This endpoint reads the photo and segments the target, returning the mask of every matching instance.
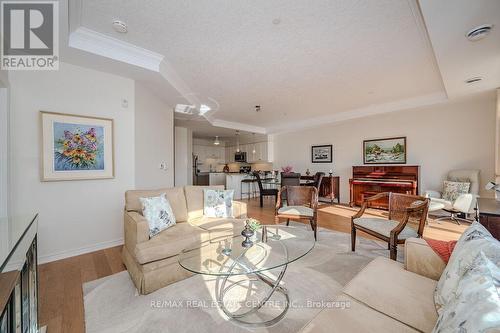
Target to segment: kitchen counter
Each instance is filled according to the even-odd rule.
[[[210,172],[209,175],[209,184],[210,186],[217,185],[222,185],[226,186],[226,174],[222,172]]]
[[[239,200],[241,200],[248,197],[247,196],[246,194],[243,198],[241,191],[242,192],[242,187],[241,181],[244,179],[248,179],[253,178],[251,175],[243,173],[230,173],[226,174],[226,189],[233,189],[234,191],[234,199]],[[249,190],[245,187],[248,186],[248,185],[244,184],[245,188],[244,187],[243,191],[246,192]]]

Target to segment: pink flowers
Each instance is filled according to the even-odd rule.
[[[289,165],[281,168],[282,172],[287,173],[291,173],[293,171],[293,167]]]

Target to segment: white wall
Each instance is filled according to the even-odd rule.
[[[0,71],[0,218],[8,216],[9,196],[9,150],[9,124],[10,120],[9,113],[9,91],[8,72],[4,71]]]
[[[352,175],[352,165],[362,165],[362,141],[366,139],[400,136],[407,136],[408,165],[421,165],[421,191],[428,189],[440,189],[446,173],[451,169],[474,168],[481,169],[481,190],[486,182],[493,179],[495,160],[495,94],[490,93],[473,96],[466,99],[428,107],[385,114],[343,122],[305,130],[274,135],[274,168],[280,168],[286,165],[292,165],[295,171],[304,173],[307,168],[312,171],[327,171],[333,167],[335,173],[341,177],[341,202],[349,202],[349,189],[348,180]],[[311,164],[311,144],[333,144],[334,154],[334,164]],[[483,190],[481,194],[485,196],[492,196]]]
[[[135,90],[135,135],[136,139],[135,152],[135,180],[137,189],[151,189],[174,186],[174,128],[173,109],[146,88],[142,84],[136,83]],[[160,169],[160,163],[166,163],[167,170]]]
[[[495,181],[497,184],[500,183],[500,88],[496,89],[497,94],[496,115],[496,145],[495,154],[496,158],[495,167]],[[500,192],[495,192],[497,199],[500,199]]]
[[[42,262],[123,243],[123,219],[124,191],[134,188],[135,165],[134,104],[134,81],[117,76],[67,64],[61,62],[59,71],[14,71],[10,73],[11,97],[11,189],[13,214],[27,214],[39,211],[39,252]],[[114,118],[115,179],[54,182],[40,182],[40,127],[39,110],[91,116]],[[128,100],[128,108],[122,107],[122,99]]]
[[[175,186],[179,186],[192,185],[193,176],[192,159],[193,143],[192,132],[190,129],[183,127],[175,127]]]

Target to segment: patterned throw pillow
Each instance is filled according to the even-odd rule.
[[[176,224],[176,219],[170,204],[166,198],[166,194],[164,193],[157,197],[139,198],[143,208],[143,216],[148,220],[150,237],[152,237],[164,230]]]
[[[493,263],[485,256],[483,252],[480,252],[473,261],[471,267],[464,275],[460,281],[457,288],[456,295],[443,309],[433,330],[433,333],[476,332],[500,332],[500,268]]]
[[[230,218],[234,217],[233,212],[233,208],[232,203],[234,194],[234,190],[224,190],[208,189],[204,189],[204,216],[208,217],[225,218]]]
[[[455,296],[460,279],[471,266],[473,261],[482,250],[486,257],[496,265],[500,265],[500,242],[491,236],[491,234],[479,222],[473,222],[470,227],[466,229],[459,239],[451,255],[450,259],[439,280],[434,294],[434,298],[437,311],[441,313],[446,304],[452,300]]]
[[[443,196],[442,194],[443,199],[454,202],[461,194],[465,194],[469,193],[470,187],[470,182],[460,182],[448,181],[444,181],[443,190]]]

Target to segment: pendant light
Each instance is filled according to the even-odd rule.
[[[255,133],[252,133],[253,137],[253,147],[252,154],[255,155],[256,153],[255,138]]]
[[[219,145],[220,144],[219,137],[217,136],[215,136],[215,139],[213,144],[215,145]]]
[[[236,131],[236,152],[240,153],[238,152],[240,152],[239,139],[239,131]]]

